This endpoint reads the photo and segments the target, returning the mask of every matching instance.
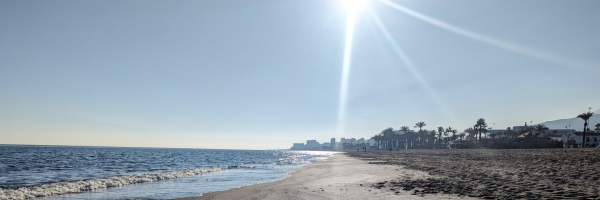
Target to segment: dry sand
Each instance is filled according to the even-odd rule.
[[[421,171],[406,169],[405,167],[396,165],[385,165],[369,164],[369,159],[364,160],[350,157],[343,153],[339,153],[330,158],[326,161],[314,162],[293,170],[290,177],[281,180],[259,184],[252,185],[216,192],[204,194],[204,196],[189,198],[185,200],[224,199],[228,200],[235,199],[283,199],[287,200],[294,199],[469,199],[464,197],[458,197],[455,195],[437,195],[433,194],[417,195],[412,191],[399,190],[395,188],[391,188],[377,187],[382,184],[388,184],[397,177],[404,179],[416,179],[439,178]]]
[[[490,199],[600,199],[600,149],[516,149],[494,150],[490,149],[440,150],[415,150],[359,152],[348,152],[349,155],[365,159],[374,159],[383,161],[378,164],[384,166],[403,166],[409,169],[418,170],[438,177],[436,178],[389,178],[388,182],[375,186],[383,189],[412,190],[419,194],[451,194]]]

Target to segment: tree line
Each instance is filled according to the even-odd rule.
[[[515,144],[511,144],[517,136],[526,134],[524,138],[532,144],[529,146],[534,148],[544,146],[539,144],[543,142],[547,143],[549,142],[538,139],[542,136],[550,129],[543,124],[539,124],[529,127],[525,124],[524,128],[516,131],[508,127],[503,131],[490,131],[484,118],[479,118],[474,125],[460,132],[450,126],[446,127],[441,126],[436,129],[430,130],[424,128],[428,125],[422,121],[418,122],[412,127],[419,130],[412,130],[407,126],[402,126],[396,131],[390,127],[371,137],[376,143],[378,149],[404,149],[420,149],[443,148],[451,141],[459,139],[466,141],[466,148],[491,147],[515,147]],[[583,137],[586,138],[586,134],[590,131],[588,127],[589,119],[593,116],[593,112],[588,112],[576,116],[584,120],[584,126]],[[586,147],[586,140],[583,139],[583,146]],[[397,135],[396,132],[403,132]],[[549,146],[558,145],[559,144],[553,144]]]

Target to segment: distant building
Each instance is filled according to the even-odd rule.
[[[365,143],[365,139],[363,138],[361,138],[357,140],[357,144],[364,144]]]
[[[582,147],[583,139],[583,133],[581,132],[575,132],[571,134],[566,133],[562,135],[562,141],[566,148],[572,148],[576,146],[576,147],[580,148]],[[586,134],[586,145],[592,147],[596,147],[600,146],[600,133],[590,132]]]
[[[556,134],[560,135],[567,134],[571,133],[572,134],[576,131],[573,129],[550,129],[546,131],[546,134],[551,135],[558,135]]]
[[[335,138],[331,138],[330,142],[332,150],[333,149],[335,149],[336,139]]]
[[[512,130],[518,132],[528,129],[532,129],[535,127],[531,126],[527,126],[525,123],[525,126],[513,126]]]
[[[600,123],[596,123],[598,124],[594,126],[596,127],[595,131],[598,133],[600,133]]]
[[[546,136],[552,140],[560,142],[562,141],[562,135],[547,135],[549,136]]]
[[[315,140],[307,140],[306,147],[306,149],[320,149],[321,145]]]
[[[392,131],[396,134],[399,134],[400,135],[408,133],[412,133],[410,132],[414,133],[416,131],[412,130],[409,130],[405,132],[406,131],[399,130],[395,130],[397,131]]]
[[[503,135],[506,130],[504,129],[489,129],[487,135],[491,138],[492,135],[495,135],[493,139],[499,139],[505,136]]]
[[[304,143],[293,143],[293,147],[289,149],[294,150],[304,150],[305,148],[305,147]]]

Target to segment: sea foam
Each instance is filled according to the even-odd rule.
[[[0,188],[0,200],[19,200],[37,197],[41,197],[88,191],[100,188],[118,187],[130,184],[142,183],[184,177],[219,171],[229,167],[215,167],[211,168],[199,169],[169,172],[155,172],[144,174],[119,176],[115,176],[106,178],[99,178],[87,180],[73,181],[66,181],[54,183],[44,184],[36,186],[29,186],[17,188]]]

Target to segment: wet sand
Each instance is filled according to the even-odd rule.
[[[394,188],[381,187],[377,187],[379,183],[389,184],[398,177],[413,179],[441,178],[442,177],[433,176],[421,171],[408,169],[403,166],[395,165],[388,165],[370,164],[372,159],[359,159],[350,157],[343,153],[339,153],[325,161],[313,162],[302,167],[293,169],[290,177],[281,180],[259,184],[252,185],[216,192],[204,194],[203,196],[190,198],[185,200],[228,199],[321,199],[469,199],[464,197],[457,197],[456,195],[430,194],[418,194],[411,191],[406,191]]]
[[[473,149],[469,150],[413,150],[358,152],[349,152],[348,155],[363,159],[379,160],[376,165],[383,166],[401,166],[414,170],[418,170],[436,177],[434,178],[394,177],[390,176],[386,182],[377,183],[372,187],[387,190],[411,191],[418,194],[447,194],[488,199],[598,199],[600,195],[600,149],[516,149],[506,150]]]

